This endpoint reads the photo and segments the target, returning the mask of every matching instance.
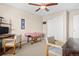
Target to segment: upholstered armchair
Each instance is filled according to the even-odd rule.
[[[53,36],[51,37],[46,38],[46,54],[48,57],[49,53],[53,53],[51,54],[59,56],[60,55],[61,57],[62,53],[62,47],[64,44],[64,42],[60,40],[56,40]]]

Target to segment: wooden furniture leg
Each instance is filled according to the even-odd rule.
[[[20,48],[22,48],[21,43],[22,45],[22,36],[20,36]]]
[[[5,45],[4,47],[4,54],[5,52]]]
[[[5,48],[6,48],[5,44],[5,40],[3,40],[4,45],[3,43],[4,52],[5,54]]]
[[[16,52],[15,49],[16,51],[16,46],[14,44],[14,54],[13,52],[14,56]]]
[[[20,48],[22,48],[21,44],[21,40],[20,43]]]
[[[46,56],[48,56],[48,45],[46,45]]]
[[[14,40],[14,44],[13,49],[14,47],[14,53],[13,54],[17,53],[16,52],[16,40]],[[15,38],[14,37],[14,39],[15,39]]]
[[[31,43],[32,45],[34,43],[34,39],[35,38],[31,37],[32,38]]]

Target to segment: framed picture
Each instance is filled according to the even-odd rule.
[[[25,29],[25,19],[21,19],[21,29]]]

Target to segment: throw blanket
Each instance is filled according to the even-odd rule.
[[[42,34],[43,33],[35,32],[31,32],[33,33],[30,32],[28,33],[26,33],[25,36],[31,35],[29,36],[36,37],[36,36],[39,37],[40,36],[41,38]]]

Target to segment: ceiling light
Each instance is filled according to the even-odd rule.
[[[41,9],[45,9],[47,7],[45,6],[41,6]]]

